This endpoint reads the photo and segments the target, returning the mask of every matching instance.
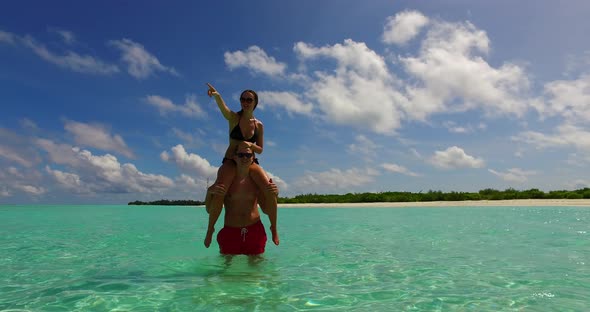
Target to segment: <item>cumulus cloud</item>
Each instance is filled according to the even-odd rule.
[[[192,133],[185,132],[177,128],[172,128],[171,130],[174,136],[181,139],[185,144],[185,146],[196,147],[200,146],[204,144],[203,137],[207,137],[206,132],[201,129],[199,129],[195,130],[199,133],[192,134]]]
[[[329,170],[321,172],[316,172],[306,171],[305,175],[296,179],[293,184],[296,189],[304,193],[307,192],[338,191],[348,190],[354,187],[362,186],[374,181],[374,177],[380,173],[372,169],[364,169],[354,168],[343,170],[333,168]]]
[[[25,167],[31,167],[40,161],[38,154],[31,145],[31,141],[30,138],[20,135],[6,129],[0,128],[0,160],[4,160],[10,163],[15,163]]]
[[[416,11],[404,11],[388,18],[382,35],[382,41],[387,44],[395,44],[402,45],[406,43],[417,35],[421,29],[429,23],[429,19],[421,13]]]
[[[15,185],[15,188],[31,195],[40,196],[38,195],[42,195],[46,192],[46,188],[30,185],[24,185],[19,184]]]
[[[426,121],[435,114],[461,113],[472,110],[482,110],[487,118],[509,115],[520,119],[529,109],[543,109],[543,99],[531,97],[531,83],[524,68],[509,61],[494,67],[486,61],[491,44],[486,32],[468,22],[452,23],[430,19],[416,11],[405,11],[389,18],[382,38],[389,43],[402,44],[415,37],[422,30],[425,35],[416,54],[396,57],[396,66],[404,71],[408,79],[400,80],[388,66],[383,56],[368,47],[365,43],[347,39],[342,43],[318,46],[303,42],[295,43],[293,50],[300,62],[299,72],[287,75],[291,77],[299,77],[288,82],[304,85],[305,92],[299,93],[266,91],[264,95],[269,98],[271,106],[283,108],[288,112],[307,115],[336,124],[349,126],[382,134],[394,134],[401,126],[403,121]],[[231,58],[231,68],[253,64],[243,52],[235,55],[226,53],[226,57]],[[456,133],[467,133],[476,128],[455,126],[448,129]],[[257,47],[252,54],[263,54],[265,60],[269,56]],[[275,72],[284,73],[283,67]],[[273,58],[271,64],[278,63]]]
[[[162,65],[156,57],[146,50],[144,46],[129,39],[125,38],[121,40],[113,40],[108,43],[119,49],[122,53],[121,59],[127,66],[127,70],[130,75],[138,79],[144,79],[153,75],[157,72],[166,72],[176,76],[180,74],[173,68]]]
[[[100,156],[94,155],[89,151],[64,144],[58,144],[48,139],[37,139],[38,146],[47,152],[51,161],[69,168],[71,172],[67,172],[46,167],[46,172],[63,187],[70,190],[74,189],[79,193],[132,193],[136,192],[149,193],[171,188],[174,184],[172,180],[162,175],[148,174],[139,171],[134,165],[129,163],[121,164],[115,156],[108,154]]]
[[[47,166],[45,168],[47,174],[52,178],[62,187],[68,190],[72,191],[76,193],[92,193],[82,181],[79,175],[73,173],[69,173],[58,170],[54,170]]]
[[[285,63],[278,62],[272,57],[268,56],[264,50],[257,46],[250,46],[246,51],[224,52],[224,58],[225,62],[229,69],[232,70],[237,68],[244,67],[255,73],[261,73],[270,76],[283,76],[287,66]]]
[[[434,155],[428,161],[434,166],[441,169],[447,169],[470,168],[482,168],[485,164],[483,159],[474,157],[469,155],[464,152],[464,150],[456,146],[452,146],[443,151],[435,151]]]
[[[348,145],[348,152],[355,154],[361,154],[368,157],[374,156],[376,154],[376,150],[382,146],[377,144],[372,140],[363,135],[358,135],[354,138],[355,142],[352,144]]]
[[[390,74],[383,58],[375,52],[367,47],[366,44],[347,39],[343,44],[337,44],[330,46],[317,47],[301,42],[295,44],[294,50],[301,61],[310,61],[320,58],[334,59],[337,63],[336,71],[315,71],[315,80],[306,90],[307,96],[314,101],[317,107],[325,119],[338,124],[343,124],[386,134],[400,127],[400,121],[403,113],[398,107],[407,100],[398,90],[396,78]]]
[[[484,56],[489,52],[490,43],[486,33],[470,23],[457,23],[435,22],[427,33],[426,38],[422,43],[418,56],[400,57],[400,61],[405,71],[420,83],[407,86],[407,93],[410,100],[404,110],[414,119],[423,120],[432,114],[443,112],[460,112],[472,109],[481,109],[488,115],[510,114],[520,117],[536,103],[528,98],[530,83],[524,69],[514,64],[506,63],[497,68],[492,67],[484,60]]]
[[[198,103],[197,103],[195,95],[188,95],[185,100],[185,104],[175,104],[169,99],[161,96],[155,95],[149,95],[144,99],[147,103],[157,108],[162,116],[172,113],[178,113],[184,116],[194,118],[202,118],[207,116],[206,112],[202,109]]]
[[[443,125],[448,131],[452,133],[463,134],[470,133],[474,131],[474,129],[471,125],[461,126],[456,123],[452,121],[448,121],[443,123]]]
[[[547,104],[538,107],[539,112],[544,116],[553,116],[557,115],[565,117],[568,121],[575,122],[586,123],[590,122],[590,74],[586,74],[575,80],[558,80],[545,84],[544,88],[544,92],[547,98]]]
[[[587,130],[581,127],[569,124],[564,124],[557,127],[553,134],[546,134],[534,131],[526,131],[521,133],[516,136],[512,137],[513,140],[527,143],[533,145],[539,149],[553,147],[573,147],[587,153],[590,153],[590,131]]]
[[[23,166],[28,167],[30,167],[34,164],[31,160],[26,158],[22,156],[16,151],[10,147],[0,145],[0,157],[4,158],[10,161],[15,162]]]
[[[171,154],[167,151],[163,151],[160,156],[163,161],[175,163],[180,169],[185,170],[194,174],[200,177],[207,178],[211,178],[215,179],[217,173],[218,167],[211,166],[207,160],[196,154],[191,153],[187,153],[183,145],[179,144],[171,148]]]
[[[258,106],[262,109],[269,106],[272,107],[280,107],[284,109],[290,113],[294,113],[307,116],[311,115],[313,108],[313,104],[304,102],[299,95],[293,92],[282,92],[262,91],[258,92],[260,99],[263,99],[262,106]]]
[[[280,194],[283,193],[287,192],[289,189],[289,185],[283,179],[276,175],[268,171],[266,171],[267,174],[270,179],[272,179],[272,182],[276,184],[279,189],[279,194],[280,192],[279,196],[281,196]]]
[[[420,174],[411,171],[403,166],[398,165],[393,163],[384,163],[380,166],[384,169],[389,172],[394,173],[404,174],[404,175],[416,177],[420,176]]]
[[[81,55],[72,51],[67,51],[62,55],[53,52],[46,48],[43,44],[39,43],[31,36],[24,36],[21,41],[24,45],[32,50],[36,54],[44,60],[63,68],[82,73],[96,74],[103,75],[108,75],[119,72],[119,68],[115,65],[108,63],[89,55]]]
[[[134,158],[134,154],[124,141],[120,135],[112,135],[108,129],[104,126],[99,124],[89,124],[72,121],[65,121],[65,130],[73,135],[76,143],[82,146],[94,147],[106,151],[111,151],[116,152],[129,158]]]
[[[21,168],[21,169],[11,166],[6,168],[0,168],[0,197],[10,197],[18,193],[24,193],[27,195],[40,196],[46,193],[47,189],[41,185],[42,180],[42,176],[35,168]]]
[[[495,175],[508,182],[523,183],[527,181],[529,175],[536,175],[536,171],[529,171],[523,170],[519,168],[512,168],[510,169],[509,169],[505,172],[499,172],[492,169],[488,169],[489,172]]]

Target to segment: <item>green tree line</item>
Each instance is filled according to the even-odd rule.
[[[419,202],[442,201],[491,200],[534,199],[590,199],[590,188],[586,188],[570,191],[564,190],[544,192],[538,189],[521,190],[517,190],[510,188],[503,191],[488,188],[477,192],[446,192],[430,190],[424,193],[400,192],[358,193],[349,193],[341,195],[333,194],[311,194],[298,195],[291,198],[287,197],[279,197],[278,203],[357,203],[380,202]]]
[[[382,202],[428,202],[435,201],[498,200],[529,199],[590,199],[590,188],[585,188],[571,191],[563,190],[544,192],[538,189],[518,190],[511,188],[502,191],[488,188],[475,192],[446,192],[429,190],[428,192],[387,192],[371,193],[367,192],[363,193],[331,194],[304,194],[291,197],[279,197],[277,202],[282,204],[295,203],[359,203]],[[139,201],[129,202],[128,205],[163,205],[186,206],[197,206],[204,205],[204,201],[186,200],[172,200],[162,199],[157,201],[145,202]]]

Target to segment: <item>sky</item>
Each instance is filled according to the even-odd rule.
[[[430,190],[476,192],[485,188],[510,189],[572,190],[590,186],[590,29],[590,1],[392,1],[313,0],[291,1],[33,1],[25,0],[0,3],[0,204],[124,204],[133,200],[184,199],[203,200],[206,187],[213,182],[229,140],[228,124],[207,92],[206,82],[214,85],[233,111],[239,110],[239,94],[246,89],[257,90],[260,100],[254,116],[264,124],[264,152],[258,157],[262,166],[280,188],[280,196],[396,191],[425,192]]]

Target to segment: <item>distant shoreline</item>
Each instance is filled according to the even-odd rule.
[[[516,206],[536,206],[541,207],[545,206],[556,207],[566,207],[570,206],[575,207],[590,207],[590,199],[518,199],[514,200],[492,200],[460,201],[447,201],[415,202],[384,202],[362,203],[308,203],[296,204],[280,203],[278,208],[358,208],[362,207],[381,208],[425,207],[474,207],[499,206],[503,207]]]

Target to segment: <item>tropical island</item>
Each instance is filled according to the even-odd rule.
[[[488,188],[477,192],[451,192],[433,191],[413,193],[414,192],[386,192],[372,193],[368,192],[362,193],[332,194],[305,194],[292,197],[279,197],[278,204],[304,204],[321,203],[319,204],[360,203],[395,202],[423,202],[446,201],[484,201],[526,199],[590,199],[590,188],[585,188],[571,191],[563,190],[544,192],[538,189],[520,190],[516,190],[511,188],[501,191]],[[204,205],[204,201],[186,200],[170,200],[162,199],[157,201],[147,202],[136,201],[128,203],[128,205],[164,205],[187,206],[197,206]]]

